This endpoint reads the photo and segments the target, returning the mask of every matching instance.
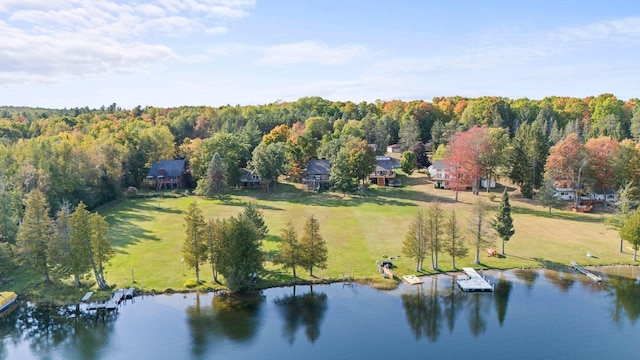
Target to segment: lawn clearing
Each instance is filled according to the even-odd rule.
[[[377,280],[379,276],[375,264],[376,260],[383,260],[383,256],[396,257],[394,273],[397,277],[415,273],[415,261],[401,255],[402,243],[409,224],[419,208],[428,206],[437,199],[446,211],[457,210],[461,225],[466,226],[469,212],[476,197],[469,192],[460,192],[458,202],[453,202],[454,192],[434,189],[424,174],[416,173],[410,177],[404,177],[403,182],[410,185],[399,188],[379,188],[373,185],[365,197],[345,197],[331,192],[311,193],[289,183],[279,185],[276,194],[267,194],[260,190],[230,192],[221,200],[188,196],[173,198],[125,199],[99,209],[100,213],[107,216],[110,227],[112,240],[117,252],[106,272],[107,281],[120,287],[133,286],[147,290],[164,291],[168,289],[183,290],[185,281],[195,275],[193,269],[183,268],[181,247],[184,239],[184,214],[190,202],[197,201],[207,218],[222,218],[238,214],[246,202],[255,201],[263,213],[270,235],[262,244],[269,260],[277,253],[280,231],[291,219],[300,237],[306,217],[313,215],[319,220],[323,237],[327,242],[329,253],[328,269],[314,269],[315,279],[310,279],[304,269],[297,269],[298,276],[308,280],[329,279],[341,279],[344,274],[353,278]],[[618,238],[616,232],[606,227],[600,214],[581,214],[555,209],[550,217],[546,209],[521,198],[514,190],[510,190],[512,210],[516,233],[505,246],[506,256],[490,257],[481,249],[482,266],[494,268],[547,267],[568,266],[571,260],[584,265],[632,264],[631,252],[618,254]],[[264,285],[286,284],[292,281],[290,270],[276,267],[267,261],[265,272],[260,275]],[[209,264],[201,267],[201,277],[208,287],[215,287]],[[445,254],[439,254],[439,267],[441,271],[451,271],[451,258]],[[473,265],[474,252],[471,248],[470,255],[463,259],[456,259],[457,268]],[[493,217],[500,197],[490,203],[486,193],[480,193],[491,206],[489,214]],[[431,268],[431,260],[426,259],[423,274],[435,273]],[[586,258],[587,251],[598,257]],[[500,250],[500,242],[496,241],[495,247]]]

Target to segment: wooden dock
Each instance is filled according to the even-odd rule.
[[[467,276],[465,279],[457,279],[457,283],[461,290],[465,292],[491,292],[494,290],[493,286],[477,273],[475,269],[468,267],[466,267],[462,269]]]
[[[409,284],[414,285],[423,283],[423,281],[418,277],[414,275],[405,275],[401,278],[403,278],[403,280]]]
[[[601,277],[590,272],[582,267],[576,263],[572,261],[571,260],[571,265],[579,272],[587,276],[592,280],[595,282],[599,283],[603,282]]]

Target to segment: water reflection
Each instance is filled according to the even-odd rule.
[[[494,302],[500,326],[502,326],[506,317],[508,303],[510,294],[512,289],[512,285],[511,281],[507,280],[503,274],[498,282],[495,286],[494,291]]]
[[[246,294],[220,295],[213,296],[211,306],[202,306],[200,299],[200,294],[196,294],[196,300],[195,305],[190,306],[186,309],[192,342],[192,354],[198,357],[206,353],[209,345],[223,339],[228,339],[234,342],[248,342],[254,338],[260,325],[260,309],[265,298],[260,291]]]
[[[456,288],[455,277],[445,292],[443,297],[444,307],[444,314],[449,332],[452,333],[457,315],[464,306],[464,303],[466,298],[465,294],[460,291]]]
[[[623,277],[621,276],[609,275],[606,284],[606,288],[610,295],[614,297],[612,314],[612,318],[616,323],[620,323],[625,317],[625,313],[633,325],[637,321],[640,316],[640,283],[634,278]]]
[[[309,341],[313,343],[320,337],[320,326],[327,309],[327,295],[324,293],[313,292],[313,286],[310,286],[310,291],[302,295],[296,295],[296,286],[293,286],[291,295],[285,295],[274,300],[279,310],[284,321],[283,330],[283,336],[289,344],[295,343],[295,335],[302,324],[305,328],[305,333]]]
[[[573,273],[569,273],[561,271],[549,269],[544,269],[543,272],[545,278],[546,278],[561,291],[566,292],[572,287],[575,282],[575,278]]]
[[[21,303],[14,310],[0,318],[0,350],[0,359],[5,357],[3,343],[19,344],[27,341],[32,355],[38,355],[45,358],[55,350],[64,354],[62,358],[75,359],[97,358],[101,350],[108,345],[115,321],[118,316],[117,312],[93,312],[84,311],[78,306],[56,306],[48,304],[42,304]],[[22,354],[25,358],[31,356],[28,354]]]
[[[515,275],[518,279],[523,280],[529,289],[532,288],[535,282],[539,275],[539,271],[535,270],[527,269],[517,269],[513,271]]]
[[[422,284],[416,287],[416,293],[406,293],[401,295],[403,305],[408,323],[415,336],[416,340],[423,336],[432,342],[436,342],[440,334],[440,329],[442,325],[443,315],[441,300],[438,295],[438,283],[436,277],[430,283],[430,288],[426,291]]]

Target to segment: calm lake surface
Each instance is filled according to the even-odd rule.
[[[570,271],[540,270],[484,271],[486,278],[495,285],[495,293],[473,294],[459,292],[451,276],[426,277],[423,285],[402,285],[394,291],[381,291],[362,286],[338,284],[269,289],[255,295],[240,298],[209,294],[179,294],[138,297],[120,307],[118,313],[108,316],[77,312],[75,308],[40,306],[23,303],[0,319],[0,359],[411,359],[419,357],[434,359],[638,359],[640,355],[640,269],[633,267],[594,269],[605,280],[602,285],[593,284],[587,277]]]

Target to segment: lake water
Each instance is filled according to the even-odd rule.
[[[106,316],[76,311],[75,307],[66,308],[22,304],[0,319],[0,359],[413,359],[418,357],[432,359],[636,359],[640,357],[640,326],[637,321],[640,316],[640,269],[634,267],[595,269],[604,279],[604,284],[598,285],[571,271],[536,270],[484,271],[486,278],[495,285],[495,293],[472,294],[459,292],[449,274],[426,278],[423,285],[402,285],[394,291],[381,291],[363,286],[338,284],[269,289],[257,294],[241,298],[207,294],[179,294],[138,297],[120,307],[118,313]]]

